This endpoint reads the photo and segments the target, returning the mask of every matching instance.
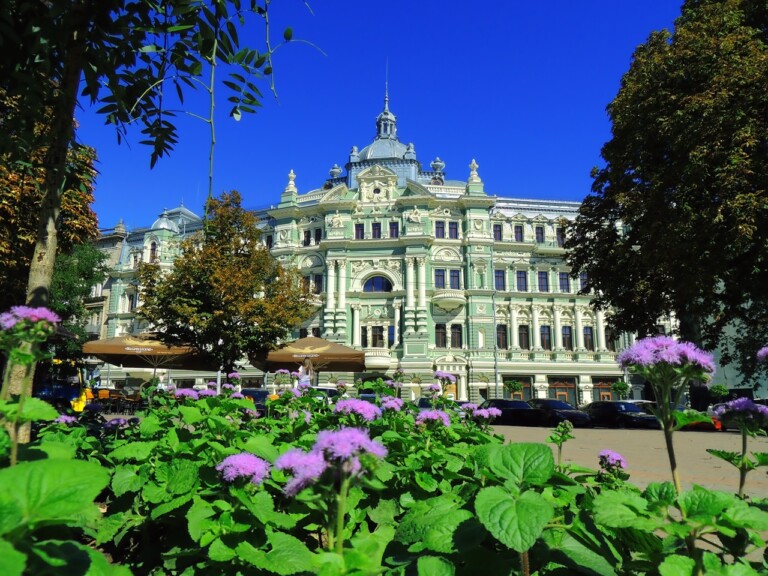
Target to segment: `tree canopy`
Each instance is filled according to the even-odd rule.
[[[270,349],[310,315],[312,307],[310,292],[303,285],[297,272],[283,267],[259,241],[260,234],[255,213],[242,209],[240,194],[234,191],[208,201],[207,210],[209,217],[202,232],[181,242],[181,255],[175,260],[173,269],[165,273],[155,264],[142,264],[139,271],[142,304],[139,311],[168,342],[189,344],[213,358],[216,364],[228,371],[234,370],[246,355]]]
[[[608,107],[613,135],[601,150],[605,165],[595,171],[592,192],[584,201],[567,242],[572,273],[586,272],[596,296],[595,306],[612,308],[611,322],[616,329],[650,334],[662,315],[673,315],[679,322],[680,336],[711,349],[721,347],[723,363],[736,360],[747,377],[756,370],[755,353],[768,339],[768,90],[768,5],[762,0],[687,0],[672,32],[656,31],[635,51],[629,71],[624,75],[618,95]]]

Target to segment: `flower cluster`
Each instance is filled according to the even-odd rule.
[[[290,372],[286,369],[278,369],[275,373],[274,379],[274,383],[278,385],[285,385],[289,384],[291,379]]]
[[[495,407],[484,408],[480,408],[475,404],[470,404],[462,405],[462,410],[473,419],[489,422],[494,419],[502,415],[501,410]]]
[[[396,380],[387,380],[383,382],[387,387],[393,390],[401,389],[402,387],[402,383]]]
[[[61,320],[55,313],[45,307],[35,308],[24,306],[15,306],[8,311],[0,315],[0,350],[11,351],[25,342],[33,344],[33,355],[24,358],[16,357],[13,361],[26,365],[50,356],[38,350],[37,345],[47,340],[55,331],[55,324]]]
[[[714,411],[714,416],[722,420],[726,420],[735,424],[741,429],[748,431],[755,432],[768,425],[768,406],[756,404],[750,399],[746,397],[742,397],[731,401],[720,407]]]
[[[355,398],[341,400],[336,403],[334,411],[337,413],[348,414],[355,414],[360,416],[365,420],[370,422],[381,417],[381,411],[379,407],[369,402]]]
[[[638,367],[648,367],[660,364],[664,364],[672,366],[681,366],[690,365],[695,366],[709,373],[714,373],[715,367],[712,355],[700,350],[693,344],[689,342],[679,342],[667,336],[656,336],[639,340],[632,346],[621,353],[617,359],[622,368]]]
[[[289,373],[290,377],[294,379],[298,379],[302,376],[301,375],[298,371],[293,371]]]
[[[386,410],[390,410],[398,412],[401,411],[404,405],[404,401],[402,399],[391,396],[384,396],[381,400],[381,405],[382,409]]]
[[[768,346],[766,346],[762,348],[757,352],[757,361],[760,362],[768,362]]]
[[[175,390],[174,394],[175,398],[190,398],[194,400],[199,400],[199,395],[197,391],[193,389],[189,388],[181,388],[176,390]]]
[[[234,390],[235,386],[229,383],[224,383],[221,385],[221,389],[224,390]]]
[[[242,393],[238,392],[235,392],[230,395],[230,398],[235,399],[244,399],[245,397]]]
[[[451,422],[450,417],[446,412],[439,410],[425,410],[418,413],[416,420],[416,424],[427,424],[430,422],[436,422],[441,424],[445,427],[450,427]]]
[[[336,388],[340,393],[344,393],[347,389],[348,386],[347,386],[346,382],[340,380],[335,383]]]
[[[51,324],[57,324],[61,319],[57,314],[45,307],[39,307],[35,308],[24,306],[14,306],[7,312],[0,314],[0,329],[6,331],[11,329],[19,323],[26,321],[30,323],[47,322]]]
[[[432,384],[428,386],[427,386],[426,390],[425,390],[428,396],[431,397],[435,397],[440,395],[442,391],[442,388],[440,384]]]
[[[115,430],[129,426],[129,421],[124,418],[114,418],[104,423],[103,428],[106,430]]]
[[[302,416],[305,423],[310,425],[311,419],[311,412],[302,409],[301,413],[297,410],[293,410],[288,413],[289,418],[292,420],[298,420]]]
[[[403,370],[399,368],[394,371],[393,375],[393,379],[394,381],[399,383],[403,382],[405,374]]]
[[[63,414],[54,419],[54,423],[69,425],[75,424],[78,421],[76,417],[69,415]]]
[[[275,463],[276,468],[292,473],[293,478],[286,483],[284,490],[286,495],[293,496],[306,487],[313,484],[329,469],[354,477],[361,473],[362,467],[359,458],[367,454],[382,458],[387,454],[386,448],[377,442],[370,439],[366,431],[354,428],[343,428],[337,431],[321,431],[317,436],[316,442],[308,453],[298,449],[292,449],[280,456]]]
[[[218,394],[215,389],[206,389],[198,391],[198,398],[203,397],[210,397],[217,396]]]
[[[600,468],[607,471],[612,471],[617,468],[624,469],[627,467],[626,460],[619,454],[613,451],[605,449],[598,454],[598,460]]]
[[[434,372],[434,377],[444,384],[456,384],[456,376],[448,372],[438,370]]]
[[[250,453],[245,452],[233,455],[226,458],[216,466],[216,470],[222,473],[223,479],[228,482],[233,482],[239,478],[244,478],[249,479],[251,483],[257,486],[261,484],[268,475],[270,470],[270,466],[268,462]]]
[[[235,371],[232,372],[227,374],[227,379],[231,381],[233,380],[238,381],[242,378],[239,372]]]

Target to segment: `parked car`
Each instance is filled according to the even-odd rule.
[[[721,421],[718,418],[711,415],[708,410],[707,415],[711,417],[711,421],[693,422],[682,427],[681,430],[690,431],[719,431],[723,429]],[[653,414],[656,406],[656,402],[647,400],[634,400],[629,402],[637,405],[640,409],[649,414]],[[684,412],[690,409],[686,406],[683,405],[673,406],[673,410],[683,412]]]
[[[240,391],[245,397],[252,400],[256,411],[260,416],[264,416],[267,412],[266,405],[269,394],[269,390],[262,388],[244,388]]]
[[[538,408],[535,408],[523,400],[503,399],[496,398],[484,401],[479,407],[484,409],[493,407],[499,409],[503,413],[492,421],[492,424],[522,426],[547,426],[547,417],[544,411]]]
[[[576,427],[588,427],[592,425],[590,416],[585,412],[576,408],[568,403],[554,399],[537,398],[527,401],[531,407],[541,409],[544,413],[544,425],[549,426],[555,426],[561,422],[568,420]]]
[[[593,426],[615,428],[633,428],[660,429],[660,425],[656,417],[643,411],[637,404],[625,401],[595,401],[582,408],[591,417]]]

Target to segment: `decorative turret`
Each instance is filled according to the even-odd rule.
[[[295,206],[297,203],[297,197],[298,191],[294,182],[296,177],[295,173],[292,168],[288,175],[288,182],[282,194],[278,207],[281,208],[289,206]]]
[[[479,176],[477,170],[479,166],[473,158],[469,166],[470,170],[470,174],[467,182],[466,191],[467,195],[485,195],[483,182]]]

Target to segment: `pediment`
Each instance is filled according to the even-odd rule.
[[[327,201],[343,200],[345,195],[349,191],[345,183],[341,183],[331,189],[324,195],[320,201],[320,203],[329,202]]]
[[[394,200],[397,194],[397,175],[391,170],[379,165],[375,165],[364,170],[357,174],[356,179],[358,183],[358,196],[360,201],[366,203],[377,203],[388,202]]]
[[[434,195],[425,187],[421,184],[412,180],[407,180],[406,185],[405,191],[401,194],[401,198],[415,197],[418,198],[434,198]]]

